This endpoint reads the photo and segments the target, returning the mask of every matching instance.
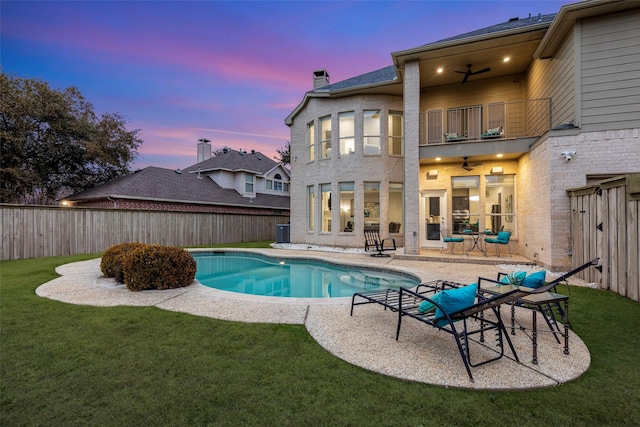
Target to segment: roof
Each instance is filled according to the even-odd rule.
[[[183,170],[184,173],[193,173],[199,170],[202,172],[208,172],[216,170],[222,170],[236,172],[242,171],[255,173],[259,175],[264,175],[280,164],[259,152],[254,151],[248,152],[243,152],[227,149],[227,151],[196,164],[188,167]]]
[[[71,201],[80,201],[111,198],[116,199],[127,199],[213,205],[223,205],[285,209],[290,209],[290,197],[264,194],[259,193],[252,199],[243,196],[233,189],[224,189],[207,176],[194,173],[183,173],[169,169],[150,166],[138,171],[67,197]]]
[[[327,85],[316,89],[315,92],[332,91],[355,87],[357,87],[388,82],[395,82],[397,79],[397,75],[395,70],[395,66],[392,65],[387,67],[367,73],[332,84]]]

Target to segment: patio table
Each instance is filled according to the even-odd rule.
[[[467,251],[467,255],[476,248],[486,256],[487,256],[486,251],[486,250],[482,248],[480,238],[485,235],[484,234],[483,232],[479,232],[463,231],[462,235],[471,237],[471,246],[469,250]]]
[[[532,350],[532,364],[538,364],[538,356],[537,352],[538,344],[537,314],[543,310],[543,306],[549,306],[556,305],[559,309],[558,311],[562,318],[563,328],[563,332],[558,328],[554,330],[555,318],[549,319],[545,316],[545,320],[555,337],[557,342],[560,343],[557,335],[564,337],[564,354],[569,355],[569,333],[570,325],[568,315],[568,310],[569,296],[552,292],[545,292],[538,294],[532,294],[522,298],[511,305],[511,334],[515,335],[516,324],[515,317],[515,307],[517,306],[532,310],[532,323],[531,328],[518,324],[518,328],[524,332],[528,329],[531,329]],[[506,284],[501,286],[495,286],[478,289],[479,292],[495,295],[504,294],[519,288],[515,286]],[[519,287],[524,290],[532,290],[531,288]]]

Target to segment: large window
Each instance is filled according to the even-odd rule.
[[[480,195],[479,176],[465,176],[461,177],[452,177],[452,217],[453,233],[461,233],[467,230],[478,232],[480,227],[479,222],[480,213],[479,209],[480,203]]]
[[[389,204],[388,209],[389,229],[389,233],[400,233],[403,219],[403,203],[404,199],[403,194],[403,183],[389,183]]]
[[[390,155],[403,155],[403,116],[401,112],[390,112],[388,119],[388,145]]]
[[[310,122],[307,126],[307,131],[308,153],[308,161],[312,163],[315,159],[315,127],[314,122]]]
[[[307,187],[307,199],[308,207],[307,205],[308,221],[308,226],[307,224],[308,231],[313,232],[315,229],[315,196],[314,187],[315,186],[311,185]]]
[[[326,116],[321,118],[320,117],[321,138],[320,142],[321,154],[322,159],[330,158],[331,154],[331,116]]]
[[[354,202],[354,182],[343,182],[339,184],[340,210],[340,230],[343,232],[354,232],[354,218],[353,214]]]
[[[364,155],[381,155],[380,132],[380,110],[365,110],[363,116],[364,122],[363,127],[363,137]]]
[[[345,112],[339,114],[339,134],[340,154],[343,155],[355,152],[355,131],[354,112]]]
[[[364,182],[364,223],[365,229],[372,228],[379,230],[380,222],[380,182]]]
[[[495,233],[504,230],[516,231],[515,202],[515,175],[492,175],[490,176],[485,176],[486,193],[485,210],[485,229],[490,230]]]
[[[320,184],[321,198],[321,222],[322,220],[321,232],[331,232],[331,184]]]

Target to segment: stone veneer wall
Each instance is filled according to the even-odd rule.
[[[301,243],[345,247],[364,247],[364,227],[362,219],[355,216],[354,233],[342,233],[334,227],[330,233],[321,233],[319,206],[321,199],[319,184],[332,183],[332,199],[337,203],[339,199],[338,182],[354,182],[354,210],[364,209],[363,181],[379,181],[381,185],[381,214],[386,216],[385,207],[388,202],[388,182],[404,182],[404,157],[388,155],[387,140],[387,121],[381,121],[381,130],[382,156],[363,156],[362,140],[362,110],[381,109],[385,119],[387,111],[403,111],[402,97],[379,95],[360,95],[341,98],[310,98],[306,106],[296,117],[291,127],[291,156],[294,160],[291,165],[291,219],[290,238],[292,243]],[[307,143],[307,124],[315,120],[316,132],[320,129],[318,119],[332,114],[332,155],[330,159],[319,160],[319,151],[316,151],[316,159],[312,162],[308,162]],[[338,158],[338,112],[355,111],[355,130],[356,152]],[[316,227],[312,233],[307,230],[307,188],[311,184],[315,190]],[[382,215],[380,219],[382,236],[388,235],[388,219]],[[332,217],[332,224],[339,223],[337,214]],[[398,245],[402,245],[402,237],[394,236]],[[315,144],[319,144],[318,137]]]

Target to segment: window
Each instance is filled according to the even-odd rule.
[[[245,193],[254,193],[254,177],[252,174],[246,173],[245,174]]]
[[[289,190],[289,185],[287,182],[283,182],[280,174],[275,174],[273,180],[267,180],[266,183],[266,188],[270,190],[279,191],[283,191],[288,192]]]
[[[320,184],[321,198],[321,222],[322,220],[321,232],[331,232],[331,184]]]
[[[321,147],[321,158],[324,159],[330,158],[331,152],[331,116],[326,116],[320,119],[321,135],[321,139],[320,143]]]
[[[453,233],[461,233],[467,230],[479,232],[479,213],[480,199],[479,176],[463,176],[461,177],[452,177],[452,221]]]
[[[403,116],[401,112],[390,112],[388,119],[388,141],[389,155],[394,155],[403,156]]]
[[[400,233],[403,219],[403,183],[389,183],[389,204],[388,209],[389,229],[389,233]]]
[[[340,230],[343,232],[354,232],[354,218],[353,214],[354,202],[354,182],[343,182],[339,183],[340,205]]]
[[[380,138],[380,110],[364,110],[364,130],[363,134],[364,152],[365,155],[381,155]]]
[[[339,113],[339,134],[340,154],[343,155],[355,152],[355,136],[354,112]]]
[[[364,223],[365,229],[370,228],[379,230],[380,222],[380,182],[364,182]]]
[[[308,154],[308,161],[312,163],[315,159],[315,127],[314,122],[310,122],[307,126],[307,132]]]
[[[307,208],[308,224],[307,222],[308,231],[313,232],[315,229],[315,200],[314,187],[314,185],[307,186]]]
[[[485,229],[490,230],[495,233],[504,230],[516,231],[515,220],[515,175],[492,175],[490,176],[485,176],[486,193],[485,210]]]

